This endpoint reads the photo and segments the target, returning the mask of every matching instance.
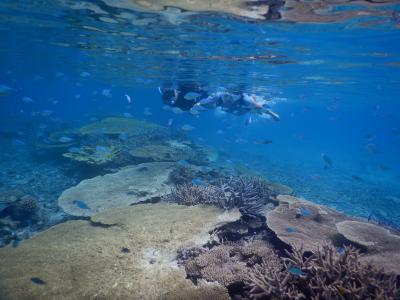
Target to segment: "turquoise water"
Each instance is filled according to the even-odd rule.
[[[366,10],[385,13],[381,15],[365,14],[336,22],[322,23],[297,22],[293,20],[259,21],[218,11],[197,13],[175,8],[162,11],[138,10],[126,3],[114,6],[106,1],[2,1],[0,5],[0,84],[3,90],[0,100],[1,191],[21,190],[38,198],[46,218],[40,222],[29,220],[21,228],[36,231],[63,221],[66,217],[57,207],[56,200],[62,191],[84,179],[107,172],[89,170],[65,160],[60,153],[38,149],[37,144],[46,141],[52,133],[79,127],[96,120],[111,116],[145,120],[169,127],[218,152],[218,164],[227,168],[240,164],[255,173],[291,187],[296,195],[352,215],[368,218],[393,227],[400,228],[400,60],[400,39],[398,13],[400,6],[393,4],[367,6]],[[281,120],[265,119],[254,113],[251,124],[246,124],[250,113],[239,116],[212,108],[195,116],[188,112],[176,111],[163,103],[158,87],[191,84],[202,86],[210,93],[222,88],[236,94],[246,93],[265,97]],[[340,6],[329,13],[354,10],[358,7]],[[327,167],[320,154],[328,156],[333,165]]]

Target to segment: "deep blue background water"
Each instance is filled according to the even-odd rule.
[[[149,26],[137,25],[116,18],[119,23],[105,23],[98,19],[98,15],[86,10],[73,10],[43,1],[35,1],[25,6],[20,1],[2,1],[0,8],[0,83],[15,89],[8,95],[0,98],[1,130],[6,131],[30,120],[34,113],[49,110],[53,112],[49,118],[56,118],[76,126],[89,122],[92,117],[129,114],[136,118],[145,119],[166,125],[170,117],[174,119],[172,126],[177,128],[190,123],[194,128],[188,135],[216,148],[220,153],[221,163],[228,165],[239,161],[270,179],[291,185],[298,195],[317,202],[326,204],[348,213],[367,217],[372,214],[380,220],[400,226],[400,34],[396,23],[388,19],[375,26],[361,26],[368,18],[333,24],[247,23],[228,16],[201,14],[174,25],[156,14],[129,12],[137,17],[157,20]],[[165,81],[184,81],[200,83],[211,88],[222,86],[232,90],[260,94],[276,100],[273,109],[282,116],[279,122],[254,118],[253,124],[245,126],[245,117],[223,115],[210,111],[197,117],[187,113],[178,115],[164,108],[157,89]],[[333,168],[325,169],[320,153],[326,153],[333,161]],[[102,96],[103,89],[110,89],[113,97]],[[254,141],[271,140],[271,144],[261,146]],[[34,103],[24,103],[22,97],[32,97]],[[133,99],[132,105],[126,102],[125,93]],[[115,12],[110,9],[108,17],[115,18]],[[89,77],[81,77],[82,72],[90,73]],[[152,115],[144,115],[146,109]]]

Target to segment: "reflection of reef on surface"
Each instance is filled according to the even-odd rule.
[[[222,1],[202,0],[163,0],[159,1],[139,0],[131,0],[121,1],[117,4],[109,0],[105,2],[112,7],[117,6],[147,12],[158,12],[166,17],[171,23],[181,23],[183,18],[191,16],[191,13],[217,12],[224,13],[245,19],[263,21],[276,20],[280,20],[309,23],[309,22],[320,23],[339,22],[362,16],[383,16],[390,17],[391,12],[380,9],[380,6],[387,4],[395,3],[395,1],[390,1],[386,0],[380,1],[351,1],[347,0],[309,1],[298,1],[290,0],[286,1],[278,0],[253,1],[239,0]]]

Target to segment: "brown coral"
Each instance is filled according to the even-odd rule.
[[[371,265],[360,262],[359,258],[360,254],[357,250],[351,247],[344,247],[339,250],[331,246],[325,245],[310,256],[306,256],[302,249],[295,249],[292,253],[287,252],[288,256],[280,261],[265,261],[250,272],[245,282],[250,298],[255,299],[400,299],[400,285],[396,276],[385,274],[382,269],[378,269]]]
[[[237,284],[241,285],[248,273],[250,268],[261,261],[270,261],[276,256],[273,251],[265,241],[258,240],[253,242],[233,242],[217,246],[210,249],[202,248],[181,249],[178,256],[180,264],[184,266],[188,277],[195,282],[201,278],[211,282],[217,282],[227,287]]]

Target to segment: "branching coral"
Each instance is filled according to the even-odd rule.
[[[187,274],[189,278],[196,282],[200,278],[204,279],[210,282],[217,282],[227,287],[236,284],[241,284],[246,277],[249,269],[257,262],[262,260],[269,261],[276,256],[268,246],[265,241],[255,241],[250,243],[236,242],[216,246],[210,249],[204,248],[200,248],[180,249],[178,259],[179,263],[184,266]]]
[[[226,205],[225,200],[227,200],[223,194],[221,190],[214,186],[205,186],[186,184],[179,185],[168,195],[163,198],[164,200],[174,202],[185,205],[210,204],[215,205],[224,209]]]
[[[302,250],[296,249],[292,253],[287,252],[288,257],[277,261],[265,261],[261,264],[254,267],[249,274],[245,282],[251,299],[400,299],[400,286],[396,276],[386,274],[381,270],[370,265],[359,262],[359,252],[351,247],[345,247],[339,251],[332,246],[324,246],[310,256],[306,256]]]
[[[218,185],[199,186],[186,184],[177,186],[167,198],[167,200],[176,202],[182,204],[190,205],[201,204],[212,204],[225,209],[229,209],[234,207],[238,207],[243,216],[263,216],[266,203],[277,202],[273,199],[274,194],[268,187],[267,182],[257,177],[238,177],[222,181]]]
[[[184,166],[177,166],[170,174],[169,179],[173,184],[178,185],[187,183],[191,181],[191,180],[195,178],[195,173],[191,168]]]
[[[276,202],[273,199],[274,194],[269,188],[267,182],[260,178],[256,177],[233,177],[221,183],[220,188],[225,192],[223,193],[228,194],[231,199],[229,202],[234,204],[234,206],[238,207],[240,211],[243,215],[252,216],[264,216],[264,211],[265,205],[269,202]]]

